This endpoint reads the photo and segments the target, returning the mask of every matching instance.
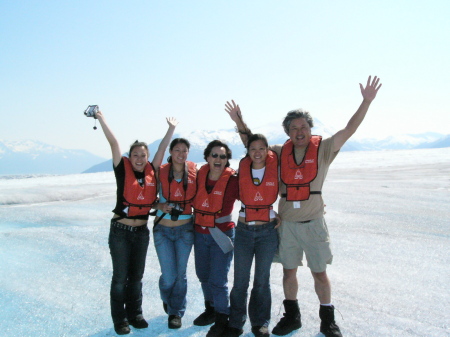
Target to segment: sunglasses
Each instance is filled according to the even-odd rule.
[[[228,156],[224,154],[220,154],[220,155],[216,153],[212,153],[211,156],[212,158],[216,158],[220,156],[220,159],[226,159],[227,157]]]

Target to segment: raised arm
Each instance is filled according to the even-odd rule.
[[[120,162],[122,157],[120,147],[118,141],[109,127],[106,122],[102,112],[98,111],[95,115],[95,118],[99,120],[101,126],[104,134],[106,138],[110,145],[112,153],[112,158],[114,167],[118,167],[117,166]]]
[[[174,132],[175,128],[178,123],[178,121],[173,117],[167,117],[166,119],[169,126],[167,131],[164,137],[159,145],[158,149],[153,158],[152,163],[155,168],[155,169],[159,169],[163,161],[165,152],[170,142]]]
[[[231,119],[235,122],[237,131],[245,147],[247,146],[247,142],[249,137],[253,134],[246,124],[243,120],[239,105],[237,105],[232,99],[231,104],[228,100],[225,105],[225,110],[229,115]]]
[[[345,143],[356,131],[362,122],[368,110],[371,103],[375,98],[378,91],[382,85],[379,81],[380,79],[375,76],[372,81],[369,75],[365,88],[360,82],[360,87],[363,100],[357,111],[355,113],[351,118],[345,128],[337,132],[334,136],[334,151],[338,151]]]

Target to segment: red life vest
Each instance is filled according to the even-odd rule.
[[[192,214],[191,203],[196,193],[197,188],[196,179],[196,164],[186,160],[184,176],[179,183],[173,178],[173,174],[171,171],[172,164],[168,163],[160,167],[159,177],[160,179],[162,196],[166,199],[168,203],[178,203],[184,210],[182,214]]]
[[[273,209],[272,205],[276,200],[278,196],[278,159],[277,154],[269,150],[266,159],[266,164],[263,179],[259,185],[254,185],[251,170],[252,161],[249,156],[244,157],[240,162],[239,167],[239,191],[240,199],[245,206],[245,221],[259,221],[270,222],[270,210]]]
[[[144,171],[145,180],[143,186],[140,185],[135,176],[132,165],[129,159],[123,156],[125,171],[125,175],[124,192],[123,196],[125,200],[124,205],[128,207],[127,216],[132,217],[142,215],[148,215],[148,214],[157,198],[157,185],[154,167],[149,163],[146,164]]]
[[[312,136],[306,149],[304,157],[302,161],[299,165],[296,164],[294,148],[293,144],[291,140],[286,141],[281,150],[280,172],[281,180],[286,186],[286,201],[300,201],[309,199],[311,193],[321,193],[319,192],[310,192],[310,182],[316,178],[318,169],[318,154],[319,148],[322,138],[321,136]]]
[[[204,164],[197,173],[197,192],[192,204],[195,215],[195,224],[205,227],[215,227],[215,215],[221,212],[223,203],[223,200],[227,185],[230,178],[235,172],[234,170],[228,167],[224,169],[221,176],[212,189],[209,194],[206,189],[206,183],[208,174],[210,169],[209,164]]]

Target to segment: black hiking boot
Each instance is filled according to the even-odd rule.
[[[288,334],[295,330],[296,330],[302,327],[301,320],[301,316],[300,311],[297,300],[284,300],[283,302],[285,309],[284,317],[280,320],[274,328],[273,327],[272,333],[276,335],[283,336]]]
[[[119,323],[114,323],[114,329],[115,331],[118,335],[122,335],[129,334],[131,330],[130,330],[128,321],[124,321]]]
[[[341,331],[335,321],[334,314],[334,306],[324,306],[320,306],[319,316],[321,320],[320,331],[323,334],[327,337],[342,337]]]
[[[148,323],[147,322],[144,318],[142,314],[138,314],[134,319],[129,320],[129,324],[133,326],[134,328],[139,329],[143,329],[148,327]]]
[[[174,315],[169,315],[168,322],[168,328],[171,329],[177,329],[181,328],[182,324],[182,321],[180,316]]]
[[[215,316],[215,324],[211,327],[206,336],[207,337],[221,337],[227,328],[228,324],[228,315],[226,314],[220,313],[216,313]]]
[[[209,325],[215,322],[215,315],[214,307],[212,307],[210,303],[211,302],[205,301],[205,311],[196,318],[193,322],[194,325],[199,326],[204,326]]]

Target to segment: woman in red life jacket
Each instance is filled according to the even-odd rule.
[[[99,121],[103,131],[110,145],[112,153],[113,166],[117,185],[117,200],[111,224],[108,242],[113,266],[113,272],[110,295],[111,313],[116,333],[121,335],[130,333],[129,324],[138,329],[147,328],[148,324],[142,315],[142,278],[144,273],[146,256],[149,243],[149,231],[147,224],[149,213],[157,198],[157,184],[154,167],[160,167],[166,149],[174,132],[177,122],[174,118],[166,118],[169,125],[167,133],[161,142],[152,162],[149,163],[149,152],[146,143],[136,141],[130,146],[129,157],[123,157],[117,140],[105,120],[104,115],[100,111],[94,115]]]
[[[226,144],[218,140],[214,140],[208,144],[204,152],[204,157],[207,162],[197,173],[197,193],[193,203],[195,218],[195,238],[194,245],[196,273],[201,283],[205,304],[205,311],[194,320],[194,325],[204,326],[215,323],[208,332],[207,337],[221,336],[225,329],[228,322],[229,309],[228,274],[233,254],[234,229],[235,225],[232,221],[231,216],[235,200],[239,197],[238,181],[234,170],[229,167],[229,160],[233,154]]]
[[[181,328],[182,323],[181,319],[185,313],[187,286],[186,270],[189,257],[194,241],[194,234],[191,202],[196,192],[196,164],[187,160],[190,144],[185,138],[176,138],[171,143],[169,148],[170,156],[167,164],[160,167],[159,174],[160,191],[155,224],[153,231],[154,242],[161,270],[161,275],[159,281],[160,294],[165,312],[169,315],[168,320],[168,328],[173,329]]]
[[[234,256],[234,284],[230,296],[231,309],[228,328],[223,336],[237,337],[243,333],[243,327],[247,318],[247,297],[253,258],[255,262],[253,286],[248,306],[248,314],[252,328],[251,329],[255,336],[270,336],[268,328],[271,316],[271,304],[270,271],[272,262],[278,247],[278,239],[277,228],[280,223],[272,206],[278,196],[278,159],[276,153],[269,150],[266,137],[260,134],[249,135],[247,146],[247,156],[241,159],[238,172],[240,197],[242,204],[236,229]]]

